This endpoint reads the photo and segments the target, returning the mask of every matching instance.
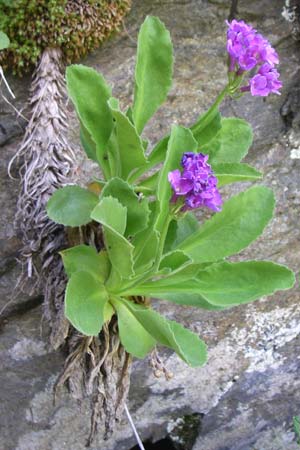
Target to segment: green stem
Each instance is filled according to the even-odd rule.
[[[218,96],[215,101],[212,105],[204,115],[200,117],[200,123],[196,123],[191,127],[190,128],[192,132],[198,132],[205,128],[210,122],[216,113],[220,105],[225,97],[229,92],[229,87],[227,84],[226,86],[221,92]]]

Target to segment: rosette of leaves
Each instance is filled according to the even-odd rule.
[[[261,297],[294,286],[294,274],[286,267],[270,261],[254,261],[232,262],[229,258],[244,249],[261,234],[272,217],[275,203],[272,191],[263,185],[255,185],[232,197],[224,203],[223,210],[200,224],[192,212],[175,212],[171,204],[172,192],[167,173],[179,168],[183,152],[199,152],[209,155],[209,161],[218,180],[218,187],[237,182],[261,180],[262,176],[256,169],[242,162],[252,143],[252,130],[250,125],[240,118],[222,118],[217,108],[225,93],[226,89],[210,109],[189,128],[173,126],[170,134],[158,142],[151,151],[147,151],[148,143],[141,135],[146,124],[166,98],[172,82],[173,52],[169,33],[157,17],[147,17],[139,32],[135,78],[134,100],[131,107],[123,111],[103,76],[92,69],[81,65],[70,66],[67,70],[67,84],[69,95],[75,106],[80,124],[80,138],[87,156],[99,164],[103,177],[86,188],[70,185],[56,191],[48,202],[47,209],[50,219],[72,231],[90,224],[100,229],[103,237],[102,248],[85,245],[73,246],[61,252],[68,282],[65,294],[65,315],[77,330],[91,339],[98,339],[112,322],[116,326],[120,340],[127,353],[142,359],[158,344],[171,348],[191,367],[201,366],[206,360],[206,345],[198,336],[174,321],[168,320],[153,309],[149,298],[163,299],[173,303],[211,310],[221,310],[253,301]]]
[[[43,51],[47,48],[60,48],[67,63],[76,61],[92,51],[120,25],[123,18],[130,6],[130,0],[118,0],[114,1],[100,0],[39,0],[21,0],[5,1],[1,0],[0,5],[0,17],[1,29],[9,36],[11,43],[10,47],[1,56],[1,62],[4,68],[12,68],[14,72],[20,75],[34,67],[38,61]]]

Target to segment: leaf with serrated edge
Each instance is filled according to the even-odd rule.
[[[107,170],[108,164],[105,158],[106,145],[113,129],[113,119],[109,108],[107,102],[111,95],[111,88],[106,82],[103,76],[92,68],[81,65],[70,65],[66,71],[66,78],[68,93],[75,106],[78,117],[88,132],[95,143],[97,148],[97,158],[101,166]]]
[[[118,149],[118,158],[120,166],[120,176],[126,180],[132,172],[143,166],[148,162],[144,154],[144,150],[143,143],[133,124],[130,121],[126,115],[124,114],[110,102],[108,103],[115,121],[115,126],[116,138]]]
[[[106,197],[102,198],[93,210],[91,214],[91,218],[96,221],[111,229],[117,233],[123,236],[126,228],[127,220],[127,208],[123,205],[115,198],[111,196]]]
[[[233,197],[225,203],[221,212],[216,214],[202,225],[196,232],[192,234],[185,240],[179,244],[178,249],[182,250],[193,259],[195,263],[217,261],[223,258],[234,254],[245,248],[261,234],[269,221],[272,217],[274,208],[274,199],[273,192],[268,188],[261,186],[255,186]]]
[[[91,218],[103,225],[104,233],[105,247],[108,253],[112,265],[122,278],[129,278],[134,275],[133,266],[133,252],[134,248],[130,242],[123,236],[126,226],[126,222],[127,208],[122,205],[118,200],[112,197],[104,197],[91,213]]]
[[[214,174],[218,179],[218,187],[235,182],[256,181],[262,178],[262,173],[258,171],[254,168],[247,164],[235,163],[220,163],[218,164],[212,164],[212,168],[214,172]]]
[[[205,270],[200,270],[191,275],[188,281],[182,277],[182,274],[166,277],[163,279],[145,283],[134,287],[125,294],[128,295],[145,295],[154,296],[159,295],[160,298],[164,298],[164,294],[197,294],[201,296],[208,302],[214,305],[228,307],[252,301],[257,299],[265,295],[270,295],[279,290],[283,290],[291,288],[294,284],[295,278],[294,274],[287,267],[267,261],[245,261],[247,262],[235,263],[224,262],[217,264],[213,264]],[[181,272],[183,272],[194,266],[189,266]]]
[[[138,37],[137,59],[135,71],[135,81],[134,102],[132,111],[133,117],[138,133],[142,131],[147,122],[165,100],[172,83],[173,61],[173,49],[169,31],[165,27],[163,23],[156,17],[148,16],[145,20],[140,29]]]
[[[169,301],[176,304],[196,307],[207,310],[223,310],[227,308],[226,306],[217,306],[210,303],[203,297],[201,295],[192,293],[171,293],[157,294],[156,292],[155,296],[156,298]]]
[[[206,346],[202,340],[196,335],[178,323],[166,319],[153,310],[129,301],[123,300],[125,304],[145,330],[158,342],[163,345],[174,350],[185,362],[193,367],[201,366],[205,363],[207,358],[206,351]]]
[[[193,213],[185,213],[185,215],[177,220],[173,220],[170,224],[168,230],[165,242],[164,253],[166,253],[174,249],[179,246],[179,244],[199,229],[199,224],[198,220]]]
[[[154,226],[159,231],[161,231],[169,212],[169,203],[172,196],[172,191],[171,186],[168,180],[168,173],[180,167],[181,158],[184,152],[197,152],[197,143],[189,129],[179,126],[173,126],[168,144],[168,148],[165,161],[160,173],[157,190],[157,199],[159,203],[159,208],[160,208],[156,222]]]
[[[143,358],[152,350],[156,343],[155,339],[153,338],[139,322],[129,308],[125,304],[122,300],[110,299],[117,313],[118,321],[118,326],[120,338],[121,342],[125,348],[127,352],[138,358]]]
[[[85,128],[81,123],[80,130],[80,141],[83,148],[85,152],[88,157],[96,162],[98,162],[97,157],[96,145],[94,141],[92,139],[89,132],[85,129]]]
[[[86,271],[90,273],[95,276],[98,280],[104,283],[108,277],[110,269],[110,265],[106,250],[98,253],[96,249],[93,247],[85,245],[79,245],[74,247],[69,248],[60,252],[63,260],[65,270],[69,278],[74,273],[80,271]]]
[[[107,293],[102,283],[97,280],[90,272],[81,271],[73,274],[67,284],[65,298],[65,315],[74,327],[80,332],[88,336],[97,336],[102,327],[104,319],[104,310],[108,297]]]
[[[210,142],[217,134],[221,128],[221,116],[217,108],[211,116],[210,111],[208,111],[199,117],[197,121],[191,128],[194,137],[200,146],[202,146]]]
[[[98,202],[98,196],[86,189],[74,185],[70,185],[61,188],[55,191],[49,200],[46,207],[48,215],[54,222],[67,226],[76,227],[84,225],[91,221],[90,214]]]
[[[192,262],[192,261],[183,251],[179,250],[175,250],[164,255],[161,260],[160,263],[159,270],[166,268],[167,268],[174,273],[174,271],[180,270],[188,264]]]
[[[102,191],[101,198],[111,196],[118,199],[121,204],[127,208],[127,218],[126,229],[124,235],[127,236],[133,236],[139,232],[146,228],[149,219],[150,211],[147,198],[140,199],[129,184],[120,178],[113,178],[107,183]]]
[[[159,241],[159,233],[154,230],[150,230],[150,232],[148,228],[144,230],[136,235],[133,241],[134,249],[134,267],[135,273],[140,274],[149,270],[150,270],[153,265],[156,258],[158,249]]]
[[[200,145],[200,151],[210,156],[209,161],[211,163],[233,163],[240,162],[247,154],[253,140],[253,134],[251,126],[249,123],[242,119],[233,117],[231,118],[223,118],[221,122],[221,128],[216,137],[207,144],[203,146]]]

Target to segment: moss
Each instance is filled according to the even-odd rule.
[[[45,47],[58,47],[62,49],[67,63],[75,62],[93,50],[119,26],[124,16],[130,7],[131,0],[105,0],[100,1],[92,0],[13,0],[9,2],[5,0],[0,0],[0,16],[1,30],[7,34],[11,42],[10,48],[1,53],[1,64],[6,68],[12,68],[14,73],[21,74],[30,70],[36,63]]]
[[[204,414],[196,413],[192,413],[178,418],[174,422],[169,424],[169,433],[168,437],[172,442],[174,449],[179,450],[191,450],[194,446],[196,440],[201,431],[201,422]]]

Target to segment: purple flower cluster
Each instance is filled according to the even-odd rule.
[[[267,96],[271,92],[280,95],[279,89],[283,86],[279,79],[279,74],[276,69],[269,65],[270,64],[264,63],[260,68],[255,76],[249,80],[251,94],[254,96]]]
[[[271,45],[270,42],[249,25],[242,21],[232,20],[232,22],[227,22],[228,27],[227,36],[227,49],[230,59],[230,72],[236,71],[239,76],[245,71],[249,71],[256,67],[259,67],[257,74],[249,80],[249,85],[242,89],[242,91],[250,90],[253,96],[266,96],[271,93],[280,94],[279,89],[283,86],[279,79],[279,74],[274,66],[279,63],[278,55]]]
[[[183,154],[181,162],[183,169],[182,173],[177,169],[168,173],[168,179],[172,187],[174,194],[172,198],[172,202],[176,202],[179,197],[184,197],[184,203],[183,210],[194,209],[205,206],[215,211],[221,211],[222,200],[217,187],[217,179],[214,175],[210,165],[207,162],[208,156],[201,153],[196,154],[196,153],[187,152]]]

